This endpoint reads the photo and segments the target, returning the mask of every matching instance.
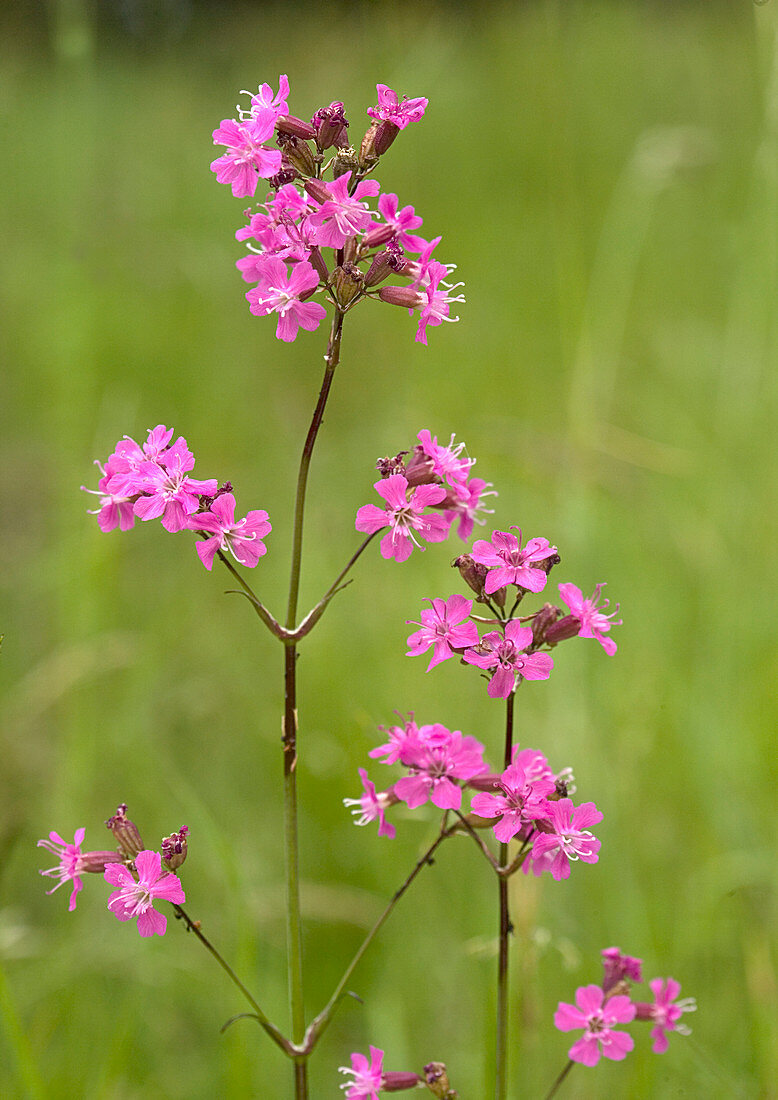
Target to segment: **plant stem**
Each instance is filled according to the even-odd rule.
[[[219,952],[201,930],[199,922],[193,921],[182,906],[174,904],[173,907],[178,918],[184,921],[188,931],[194,934],[216,960],[250,1004],[259,1023],[270,1037],[286,1054],[291,1056],[293,1052],[291,1045],[278,1029],[267,1017],[251,994]]]
[[[305,1034],[302,937],[299,883],[299,860],[296,773],[297,757],[296,644],[284,644],[284,680],[285,694],[283,730],[284,788],[284,822],[287,904],[287,960],[292,1037],[295,1044],[300,1044]],[[294,530],[286,629],[294,630],[299,595],[305,498],[308,474],[316,438],[321,425],[335,370],[339,361],[343,316],[340,310],[335,311],[325,361],[326,367],[319,395],[303,448],[298,475],[294,515]],[[296,1100],[308,1100],[307,1054],[294,1056],[294,1083]]]
[[[496,1100],[507,1100],[507,1045],[509,944],[512,927],[509,910],[508,887],[508,878],[501,876],[498,882],[499,920],[499,938],[497,996],[495,1096]],[[514,693],[506,701],[506,715],[504,761],[504,768],[510,767],[513,745]],[[501,866],[506,866],[508,862],[508,844],[501,844],[499,860]]]
[[[550,1090],[547,1094],[545,1100],[550,1100],[557,1092],[559,1088],[575,1064],[571,1059],[568,1062],[555,1081]]]
[[[447,828],[441,827],[439,834],[433,843],[419,859],[403,883],[394,894],[383,912],[365,938],[351,961],[327,1004],[312,1022],[306,1035],[305,1049],[309,1054],[314,1048],[330,1021],[335,1010],[345,994],[347,984],[366,951],[392,912],[396,905],[424,867],[433,863],[432,856],[442,841],[453,834],[455,826]]]

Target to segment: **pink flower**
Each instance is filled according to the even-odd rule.
[[[266,256],[261,265],[262,276],[259,286],[245,293],[252,313],[261,317],[275,311],[279,314],[276,337],[288,343],[294,340],[300,327],[308,331],[314,331],[326,314],[325,308],[318,303],[301,301],[302,297],[315,289],[319,283],[319,275],[307,261],[293,265],[291,275],[287,275],[287,265],[276,257]]]
[[[289,114],[287,98],[289,94],[289,83],[287,75],[280,75],[279,80],[279,92],[274,96],[270,85],[266,83],[259,86],[258,91],[251,99],[252,108],[251,112],[252,116],[261,117],[265,111],[272,111],[276,117]]]
[[[218,183],[231,184],[234,197],[254,197],[259,177],[269,178],[277,173],[281,167],[282,155],[278,149],[268,149],[263,143],[273,136],[276,116],[274,110],[259,110],[251,119],[240,122],[230,119],[223,120],[220,127],[213,132],[214,144],[224,144],[230,151],[213,161],[210,167],[216,174]]]
[[[450,317],[450,304],[466,302],[463,295],[452,296],[452,291],[465,284],[459,283],[452,285],[443,283],[443,279],[448,273],[448,269],[443,263],[431,262],[427,269],[427,278],[420,291],[420,317],[415,340],[427,346],[426,330],[429,325],[438,326],[444,321],[457,322],[459,317]]]
[[[367,230],[371,222],[371,216],[367,203],[361,200],[367,197],[373,197],[380,192],[380,184],[375,180],[363,180],[357,186],[353,194],[349,194],[349,183],[351,176],[350,170],[326,186],[331,198],[323,202],[321,206],[308,217],[308,224],[314,228],[313,238],[318,245],[340,249],[348,239]]]
[[[439,444],[437,436],[432,436],[429,430],[425,429],[418,433],[420,452],[430,460],[430,472],[444,480],[452,486],[460,486],[464,485],[476,460],[468,457],[460,457],[465,447],[464,441],[454,445],[455,436],[453,432],[448,445]]]
[[[388,742],[369,751],[368,756],[379,759],[384,756],[384,763],[390,765],[401,759],[408,746],[421,738],[426,739],[434,728],[445,729],[445,727],[422,726],[420,731],[411,713],[403,726],[395,726],[387,728],[378,726],[379,731],[388,734],[389,738]]]
[[[81,848],[85,835],[85,828],[81,827],[75,831],[73,844],[69,844],[54,831],[50,832],[48,839],[42,839],[37,842],[37,847],[42,847],[56,856],[59,861],[54,867],[40,871],[40,874],[58,879],[57,883],[46,894],[51,894],[66,882],[73,881],[73,887],[69,901],[69,911],[75,911],[77,895],[83,888],[83,882],[80,876],[84,873],[102,873],[107,863],[116,863],[121,859],[116,852],[101,851],[82,853]]]
[[[604,971],[602,985],[603,990],[607,993],[620,982],[626,979],[636,982],[642,982],[642,959],[623,955],[618,947],[612,947],[601,951]]]
[[[414,656],[419,655],[433,645],[433,652],[427,671],[439,663],[453,656],[453,649],[463,649],[477,644],[479,636],[475,623],[465,621],[472,611],[473,601],[455,594],[445,601],[441,598],[434,598],[430,600],[432,607],[421,611],[421,623],[417,624],[422,628],[407,638],[409,649],[406,655]]]
[[[383,1051],[370,1045],[370,1062],[365,1055],[358,1053],[351,1053],[351,1068],[339,1067],[339,1072],[353,1077],[352,1081],[342,1083],[340,1087],[346,1091],[346,1100],[379,1100],[378,1091],[382,1088],[383,1078]]]
[[[369,780],[366,770],[360,767],[359,773],[364,789],[364,793],[360,798],[354,799],[347,798],[342,800],[346,807],[355,807],[351,811],[356,819],[355,823],[361,827],[378,818],[379,822],[378,835],[394,838],[396,834],[395,826],[385,820],[385,809],[397,801],[392,791],[377,793],[374,783]]]
[[[434,542],[443,541],[448,533],[448,525],[441,515],[422,515],[425,508],[439,503],[447,496],[444,486],[431,484],[419,486],[407,497],[408,481],[402,474],[394,474],[375,483],[374,488],[387,503],[387,508],[381,509],[372,503],[358,509],[355,526],[357,530],[370,535],[386,526],[391,530],[381,539],[381,554],[386,559],[393,558],[399,562],[407,560],[411,553],[414,545],[421,549],[419,538]]]
[[[161,899],[179,905],[184,903],[185,897],[180,881],[176,875],[168,872],[162,873],[160,853],[144,849],[134,859],[138,877],[137,881],[123,864],[110,864],[105,869],[104,878],[110,884],[119,888],[110,895],[108,907],[120,921],[126,921],[138,917],[138,933],[143,937],[149,937],[155,934],[164,935],[168,919],[153,908],[154,901]]]
[[[533,633],[531,627],[523,627],[518,620],[511,620],[505,625],[504,636],[497,631],[486,633],[476,647],[466,650],[463,656],[464,661],[482,668],[495,670],[488,684],[488,694],[493,698],[508,698],[515,689],[517,675],[530,680],[547,679],[553,667],[553,661],[547,653],[529,653],[522,652],[532,643]]]
[[[588,827],[599,823],[604,817],[592,801],[574,807],[571,798],[563,798],[549,803],[549,813],[541,825],[533,844],[531,861],[533,873],[537,876],[548,869],[557,882],[570,876],[570,861],[580,860],[586,863],[597,863],[601,842],[593,836]],[[526,863],[523,869],[528,870]]]
[[[682,986],[672,978],[655,978],[648,983],[654,997],[653,1004],[638,1004],[637,1015],[639,1019],[649,1018],[656,1023],[650,1035],[654,1041],[652,1049],[655,1054],[665,1053],[669,1045],[667,1033],[675,1031],[681,1034],[690,1034],[689,1028],[678,1023],[684,1013],[696,1010],[696,1004],[693,998],[677,1000]]]
[[[580,621],[579,637],[596,638],[609,656],[615,654],[617,646],[613,640],[605,636],[612,626],[621,625],[621,620],[612,622],[610,621],[618,611],[618,606],[608,615],[603,612],[609,605],[607,598],[598,609],[597,605],[604,583],[596,585],[593,595],[590,599],[584,598],[580,589],[572,583],[559,584],[560,596],[570,609],[572,615]]]
[[[554,1024],[561,1032],[584,1028],[584,1035],[572,1045],[568,1053],[570,1060],[589,1066],[597,1064],[601,1055],[612,1060],[623,1060],[634,1047],[634,1041],[630,1035],[614,1030],[614,1025],[631,1022],[635,1018],[636,1008],[627,996],[620,995],[604,1000],[605,995],[599,986],[587,985],[576,990],[575,996],[576,1006],[561,1001],[554,1016]]]
[[[454,520],[459,520],[457,534],[463,541],[467,541],[471,537],[475,523],[482,525],[486,522],[479,513],[492,514],[493,510],[486,508],[483,502],[483,497],[498,494],[491,488],[491,484],[479,478],[472,478],[464,485],[457,487],[456,497],[452,507],[444,512],[445,518],[453,524]]]
[[[413,235],[409,231],[422,225],[423,219],[415,213],[414,207],[408,205],[399,210],[398,196],[392,193],[383,193],[378,200],[378,209],[386,223],[372,222],[364,239],[364,246],[368,248],[378,247],[390,241],[394,241],[409,252],[420,253],[427,243],[423,238]]]
[[[378,100],[376,107],[368,108],[367,112],[369,116],[377,120],[391,122],[401,130],[406,128],[408,124],[419,119],[423,116],[428,105],[428,99],[423,97],[411,99],[405,96],[400,100],[397,93],[384,84],[377,84],[376,88]]]
[[[425,739],[408,740],[403,747],[401,762],[411,769],[411,775],[401,779],[394,785],[394,793],[412,809],[421,805],[429,799],[440,809],[457,809],[461,806],[462,790],[453,780],[466,781],[488,770],[483,760],[483,746],[474,737],[465,737],[458,731],[449,732],[445,727],[436,725]]]
[[[189,518],[187,525],[190,529],[211,533],[211,537],[197,543],[196,550],[206,568],[211,571],[216,553],[226,547],[242,565],[255,568],[260,557],[266,553],[266,547],[261,540],[272,530],[266,510],[251,510],[246,517],[236,522],[234,518],[235,498],[231,493],[224,493],[211,502],[209,511],[197,513]]]
[[[174,453],[172,448],[165,456],[165,466],[150,461],[141,463],[137,471],[137,484],[143,494],[136,501],[134,507],[135,515],[143,521],[161,517],[163,527],[174,534],[187,526],[187,517],[195,513],[200,506],[200,496],[213,497],[218,489],[217,479],[197,480],[186,476],[194,465],[194,456],[183,448]]]
[[[488,596],[501,588],[513,584],[536,593],[542,591],[547,581],[547,570],[540,568],[535,568],[533,564],[557,555],[557,548],[551,546],[546,538],[533,538],[521,549],[521,530],[517,536],[507,532],[495,531],[490,542],[479,540],[475,542],[471,553],[474,560],[490,569],[486,579],[485,591]]]
[[[501,794],[478,793],[472,797],[471,811],[483,818],[501,817],[500,821],[494,826],[495,837],[501,843],[508,843],[526,825],[549,816],[549,804],[546,796],[554,793],[556,788],[554,780],[550,778],[530,780],[521,767],[513,763],[502,774],[494,786],[501,790]]]
[[[134,503],[135,497],[112,493],[107,490],[109,478],[105,475],[98,481],[98,490],[91,490],[82,485],[81,490],[100,497],[100,505],[98,509],[89,509],[87,513],[98,516],[98,524],[101,530],[106,533],[119,526],[122,531],[130,530],[134,525],[135,521]]]

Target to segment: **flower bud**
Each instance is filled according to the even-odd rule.
[[[322,204],[332,199],[332,195],[329,190],[326,184],[321,180],[313,178],[307,178],[304,185],[306,192],[316,201]]]
[[[282,166],[279,172],[268,180],[268,184],[273,191],[277,191],[283,186],[299,178],[299,174],[296,169],[290,166]],[[247,216],[250,216],[251,210],[245,212]]]
[[[407,261],[400,247],[390,241],[384,249],[376,254],[366,275],[366,286],[371,287],[378,284],[388,277],[391,273],[400,274],[406,265]]]
[[[390,121],[377,121],[371,124],[362,141],[360,151],[360,160],[363,165],[371,165],[386,152],[400,132],[400,128]]]
[[[445,1064],[438,1062],[431,1062],[424,1067],[424,1081],[430,1091],[441,1100],[455,1100],[458,1094],[451,1089]]]
[[[560,617],[562,613],[561,609],[547,602],[535,615],[532,621],[533,639],[533,648],[537,648],[544,644],[547,640],[546,635],[547,630]]]
[[[332,284],[339,306],[342,308],[347,306],[362,293],[364,280],[362,272],[351,262],[345,262],[344,264],[336,268],[333,274]]]
[[[278,143],[281,148],[286,161],[303,176],[308,177],[313,175],[315,171],[315,160],[310,146],[304,141],[294,135],[278,134]]]
[[[394,474],[401,474],[405,477],[406,469],[403,459],[408,452],[401,452],[393,457],[389,457],[379,458],[376,463],[376,468],[382,478],[386,478]]]
[[[415,308],[422,304],[421,296],[418,290],[411,287],[388,286],[390,287],[381,287],[378,296],[382,301],[411,309]]]
[[[335,179],[349,171],[353,172],[358,171],[360,164],[350,147],[346,149],[340,149],[334,159],[333,164],[333,178]],[[353,185],[354,181],[352,176],[351,184]]]
[[[553,646],[564,640],[578,635],[581,625],[581,621],[576,617],[572,615],[566,615],[552,623],[546,628],[544,641],[548,644]]]
[[[422,1083],[422,1079],[416,1073],[396,1071],[384,1072],[381,1084],[381,1092],[397,1092],[416,1088]]]
[[[187,840],[188,826],[183,826],[178,832],[164,838],[161,843],[161,852],[163,860],[170,871],[175,871],[185,862],[187,855]]]
[[[425,453],[421,445],[416,444],[411,456],[406,465],[406,476],[409,486],[413,487],[424,484],[440,483],[440,479],[433,473],[434,463],[432,458]]]
[[[119,852],[124,859],[134,859],[145,847],[135,824],[126,817],[127,804],[120,804],[115,814],[104,823],[112,832],[116,841]]]
[[[329,270],[318,245],[313,245],[309,251],[308,260],[317,272],[324,283],[328,282],[330,275]]]
[[[343,147],[348,145],[347,129],[349,124],[343,112],[343,102],[335,101],[327,107],[322,108],[315,113],[310,121],[316,132],[317,149],[321,152],[332,146]]]
[[[283,116],[276,118],[276,129],[279,134],[288,134],[302,139],[309,140],[316,137],[316,131],[312,125],[294,116],[289,115]]]

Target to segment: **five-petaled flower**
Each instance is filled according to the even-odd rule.
[[[365,768],[358,768],[359,773],[365,793],[358,799],[344,798],[343,803],[347,808],[354,807],[351,811],[355,818],[355,824],[363,826],[374,820],[379,819],[378,835],[393,838],[397,833],[394,825],[386,821],[385,812],[387,807],[398,801],[391,790],[384,792],[378,793],[374,783],[369,779]]]
[[[370,1045],[370,1060],[363,1054],[356,1052],[351,1054],[351,1067],[339,1067],[339,1072],[352,1076],[353,1080],[342,1083],[340,1087],[345,1090],[346,1100],[379,1100],[378,1093],[382,1086],[384,1077],[383,1070],[383,1051]]]
[[[105,867],[104,875],[106,882],[118,888],[109,896],[108,907],[120,921],[125,921],[138,917],[138,933],[143,937],[149,937],[155,934],[162,935],[166,932],[167,917],[153,909],[155,900],[166,900],[174,904],[183,904],[185,897],[180,881],[174,873],[162,871],[160,853],[146,849],[137,855],[134,862],[137,873],[137,880],[123,864],[111,864]]]
[[[306,261],[295,264],[289,275],[285,262],[274,256],[261,257],[261,277],[258,285],[245,294],[253,314],[263,316],[276,311],[279,315],[276,336],[283,341],[290,342],[294,340],[300,327],[308,331],[314,331],[326,314],[325,308],[318,303],[301,300],[304,296],[315,290],[319,283],[319,276],[313,267]]]
[[[532,538],[522,549],[521,544],[521,530],[517,536],[508,532],[494,531],[491,541],[477,540],[473,545],[472,556],[475,561],[489,568],[485,584],[485,593],[489,595],[511,583],[535,593],[542,591],[547,582],[547,568],[538,568],[537,563],[557,555],[557,548],[550,545],[546,538]]]
[[[605,609],[610,605],[607,599],[598,607],[598,603],[604,583],[597,584],[591,598],[584,598],[580,589],[572,583],[559,584],[560,596],[570,609],[571,615],[580,622],[578,637],[593,638],[599,641],[608,656],[615,654],[617,647],[616,643],[606,635],[613,626],[621,625],[621,620],[611,621],[618,610],[618,604],[610,614],[605,614]]]
[[[407,127],[410,123],[419,119],[423,116],[428,105],[428,99],[423,97],[411,99],[405,96],[401,100],[397,93],[386,85],[378,83],[376,87],[378,102],[376,106],[367,109],[368,115],[377,120],[391,122],[401,130]]]
[[[508,698],[515,689],[517,676],[532,680],[547,679],[553,667],[553,660],[548,653],[528,653],[524,652],[534,639],[531,627],[523,627],[518,620],[511,620],[504,626],[504,635],[497,631],[487,632],[477,646],[466,650],[463,655],[464,661],[487,670],[495,669],[488,685],[488,694],[493,698]]]
[[[568,878],[570,874],[570,861],[580,860],[586,863],[597,863],[601,842],[589,832],[589,827],[602,821],[603,816],[592,801],[575,807],[569,797],[548,803],[548,815],[539,826],[540,830],[533,841],[531,865],[534,874],[538,875],[547,869],[557,881]],[[529,870],[526,863],[523,870]]]
[[[37,847],[42,847],[59,858],[59,862],[53,867],[39,872],[43,875],[58,879],[55,885],[46,894],[51,894],[66,882],[72,881],[73,887],[69,901],[69,911],[75,910],[77,895],[83,888],[82,873],[102,873],[108,863],[117,863],[121,858],[116,851],[108,851],[82,852],[81,848],[85,835],[85,827],[76,830],[72,845],[66,841],[54,831],[50,832],[48,839],[42,839],[37,842]]]
[[[623,1060],[634,1047],[634,1041],[630,1035],[614,1029],[616,1024],[629,1023],[636,1017],[636,1007],[626,995],[618,995],[606,999],[600,986],[588,985],[578,988],[575,994],[576,1005],[560,1002],[554,1017],[555,1026],[564,1032],[584,1028],[584,1035],[575,1042],[567,1054],[572,1061],[591,1066],[597,1064],[601,1055],[612,1060]]]
[[[501,817],[494,827],[494,834],[499,843],[509,843],[525,826],[549,815],[549,804],[546,796],[553,794],[557,788],[553,778],[530,779],[519,765],[513,764],[506,769],[495,783],[496,794],[484,792],[472,796],[471,811],[482,818]]]
[[[673,1030],[680,1034],[689,1034],[690,1030],[679,1022],[683,1014],[696,1010],[696,1003],[693,998],[677,999],[681,989],[680,983],[669,977],[667,979],[655,978],[648,983],[654,997],[653,1004],[637,1004],[637,1015],[639,1019],[651,1019],[655,1025],[651,1031],[651,1037],[654,1041],[652,1048],[653,1052],[658,1054],[665,1053],[669,1045],[667,1034]]]
[[[414,545],[421,550],[419,539],[435,542],[443,541],[448,533],[449,525],[441,514],[423,515],[424,509],[441,503],[447,494],[442,485],[428,484],[419,486],[408,496],[408,480],[402,474],[394,474],[374,484],[374,488],[387,503],[385,510],[371,503],[359,508],[356,519],[356,529],[367,534],[373,534],[385,526],[391,529],[381,540],[381,555],[386,559],[393,558],[399,562],[408,560]]]
[[[406,655],[415,656],[425,652],[432,645],[433,651],[427,670],[454,655],[454,649],[463,649],[477,644],[479,636],[476,624],[467,620],[472,610],[473,601],[467,599],[460,595],[454,594],[445,601],[441,598],[434,598],[429,601],[433,607],[421,610],[421,623],[417,624],[407,621],[409,625],[419,625],[420,629],[408,637],[407,642],[409,648]]]
[[[266,553],[266,547],[261,540],[272,530],[266,510],[252,510],[241,520],[235,521],[235,499],[232,493],[223,493],[211,502],[209,510],[189,517],[188,524],[189,529],[208,533],[210,537],[198,542],[196,547],[198,555],[207,569],[211,571],[216,553],[226,547],[243,566],[255,567],[260,557]]]

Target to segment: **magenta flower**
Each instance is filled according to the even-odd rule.
[[[258,92],[251,98],[252,116],[262,117],[263,111],[272,111],[276,117],[289,114],[287,98],[290,92],[288,77],[282,74],[279,78],[279,90],[275,97],[270,85],[266,83],[259,86]]]
[[[536,876],[547,870],[557,882],[570,876],[570,862],[580,860],[586,863],[597,863],[601,843],[589,830],[589,826],[597,824],[604,818],[602,814],[591,801],[574,807],[571,798],[564,798],[548,803],[549,813],[541,825],[532,847],[532,870]]]
[[[379,121],[387,121],[392,123],[401,130],[406,128],[410,123],[419,119],[423,116],[428,105],[428,99],[423,97],[411,99],[405,96],[400,100],[397,93],[384,84],[376,84],[378,102],[375,107],[368,108],[367,112],[369,116]]]
[[[106,533],[118,527],[124,532],[134,527],[135,520],[134,503],[135,497],[109,492],[107,488],[109,477],[105,474],[99,481],[97,490],[91,490],[82,485],[81,490],[100,497],[100,506],[96,509],[88,509],[88,514],[98,515],[98,524],[101,530]]]
[[[346,798],[342,800],[346,807],[354,807],[351,811],[355,818],[355,824],[363,826],[374,820],[379,819],[378,835],[394,838],[396,834],[395,826],[387,822],[385,816],[385,809],[398,801],[392,791],[377,793],[374,783],[369,780],[366,770],[360,767],[359,773],[365,793],[359,798],[355,799]]]
[[[210,166],[215,173],[219,183],[230,184],[234,197],[254,197],[259,177],[268,178],[276,174],[281,166],[282,156],[280,150],[267,148],[264,144],[273,135],[276,116],[274,110],[260,110],[251,118],[241,122],[230,119],[223,120],[220,127],[213,132],[214,144],[224,144],[229,151],[212,162]]]
[[[54,867],[40,871],[40,874],[58,879],[55,885],[46,894],[51,894],[66,882],[72,881],[73,887],[70,897],[68,909],[72,912],[76,907],[77,894],[83,889],[82,873],[102,873],[107,864],[119,862],[120,858],[116,851],[99,851],[82,853],[81,848],[85,835],[85,828],[81,827],[75,831],[73,844],[69,844],[55,832],[51,831],[48,839],[41,839],[36,844],[55,855],[59,861]]]
[[[433,652],[427,671],[439,663],[453,656],[453,649],[463,649],[477,644],[479,637],[475,623],[465,621],[472,611],[473,601],[455,594],[445,601],[441,598],[434,598],[430,600],[432,607],[421,611],[421,623],[412,625],[418,625],[422,628],[407,638],[409,648],[406,655],[414,656],[419,655],[433,645]]]
[[[417,253],[421,252],[427,243],[425,239],[414,235],[409,231],[421,226],[424,220],[415,213],[413,206],[408,205],[400,209],[397,194],[385,193],[378,198],[378,209],[385,222],[372,222],[365,236],[363,244],[367,248],[378,247],[390,241],[394,241],[407,251]]]
[[[363,180],[357,186],[352,196],[348,193],[351,174],[350,170],[326,186],[331,197],[308,217],[308,224],[314,228],[313,239],[317,245],[335,248],[341,248],[348,239],[367,230],[371,222],[371,214],[366,202],[362,201],[367,197],[373,197],[380,192],[380,184],[375,180]]]
[[[166,900],[177,905],[184,904],[185,896],[180,881],[174,873],[162,872],[160,853],[144,849],[134,858],[138,877],[137,881],[126,867],[119,863],[106,866],[104,876],[108,883],[118,888],[111,895],[108,901],[108,907],[120,921],[125,921],[138,917],[138,933],[143,937],[149,937],[155,934],[162,935],[166,932],[167,918],[152,907],[155,900]]]
[[[493,698],[508,698],[515,689],[517,675],[530,680],[548,679],[553,666],[553,659],[546,653],[529,653],[522,652],[532,643],[533,633],[531,627],[523,627],[518,620],[511,620],[505,625],[504,636],[497,631],[486,633],[477,646],[467,650],[463,655],[464,661],[486,670],[495,669],[488,685],[488,694]]]
[[[279,315],[276,337],[286,342],[295,340],[299,327],[309,331],[315,330],[326,314],[325,308],[318,303],[301,301],[302,297],[315,289],[319,283],[319,275],[307,261],[293,265],[291,275],[287,275],[287,265],[281,260],[270,255],[262,259],[262,276],[259,285],[245,294],[253,314],[262,316],[276,311]]]
[[[374,488],[387,503],[387,508],[381,509],[372,503],[358,509],[355,526],[357,530],[370,535],[386,526],[391,530],[381,539],[381,554],[386,559],[393,558],[399,562],[408,560],[414,545],[421,550],[420,538],[433,542],[444,541],[450,528],[442,515],[423,515],[424,508],[441,503],[447,493],[443,486],[432,484],[419,486],[407,497],[408,481],[402,474],[394,474],[374,484]]]
[[[511,583],[535,593],[542,591],[547,581],[547,573],[545,569],[534,567],[535,563],[545,560],[557,554],[557,548],[551,546],[546,538],[532,538],[523,549],[521,543],[521,530],[518,537],[509,532],[495,531],[490,542],[479,540],[475,542],[471,553],[475,561],[489,567],[484,590],[489,595]]]
[[[200,496],[213,497],[218,489],[217,479],[197,480],[186,476],[194,465],[194,456],[187,450],[182,449],[174,453],[172,448],[165,456],[165,466],[150,461],[141,463],[137,471],[137,484],[143,494],[136,501],[134,507],[135,515],[143,521],[161,517],[164,528],[174,534],[187,526],[187,518],[200,508]]]
[[[196,550],[206,569],[211,570],[216,553],[226,547],[243,566],[255,567],[260,557],[266,553],[266,548],[262,540],[272,529],[265,510],[251,510],[246,517],[236,522],[234,518],[235,499],[232,493],[224,493],[212,501],[209,511],[197,513],[189,518],[187,525],[192,530],[207,532],[212,536],[197,543]]]
[[[614,1025],[631,1022],[635,1017],[637,1009],[627,996],[617,995],[606,1000],[602,989],[595,985],[587,985],[576,990],[575,997],[576,1005],[560,1002],[554,1017],[554,1024],[561,1031],[584,1029],[584,1035],[572,1045],[568,1053],[570,1060],[589,1066],[597,1064],[601,1055],[612,1060],[623,1060],[634,1047],[634,1041],[629,1034],[614,1030]]]
[[[382,1088],[383,1078],[383,1051],[370,1045],[370,1061],[365,1055],[358,1053],[351,1053],[351,1068],[339,1067],[339,1072],[353,1077],[353,1081],[343,1082],[340,1087],[346,1091],[346,1100],[379,1100],[378,1091]]]
[[[481,817],[488,818],[501,817],[494,827],[494,834],[499,843],[507,843],[527,825],[539,819],[546,819],[549,815],[549,804],[546,796],[554,793],[556,788],[554,780],[545,778],[530,780],[521,767],[512,763],[494,784],[502,794],[478,793],[472,797],[471,811]]]
[[[471,537],[475,523],[482,525],[486,522],[481,513],[492,514],[493,510],[485,507],[483,498],[497,493],[491,488],[491,484],[479,478],[472,478],[464,485],[457,486],[456,497],[451,508],[447,508],[444,513],[445,518],[452,523],[458,519],[457,535],[465,542]]]
[[[397,781],[393,792],[413,810],[430,799],[440,809],[460,809],[463,791],[453,780],[466,781],[488,770],[483,760],[484,748],[474,737],[464,736],[458,731],[448,731],[444,726],[435,726],[433,731],[426,739],[408,740],[404,746],[401,762],[411,769],[411,775]]]
[[[666,1052],[669,1045],[667,1034],[672,1031],[682,1034],[690,1034],[689,1028],[678,1023],[683,1014],[696,1010],[696,1003],[693,998],[677,1000],[682,986],[672,978],[655,978],[648,983],[654,997],[653,1004],[637,1004],[637,1018],[652,1020],[655,1024],[651,1032],[651,1037],[654,1041],[652,1048],[653,1052],[659,1054]]]
[[[462,453],[465,448],[465,442],[454,444],[455,436],[453,432],[448,445],[439,444],[437,436],[432,436],[429,430],[423,429],[418,434],[420,452],[429,459],[431,473],[444,480],[451,486],[463,486],[466,482],[470,471],[476,460],[468,457],[462,457]]]
[[[588,599],[584,598],[580,589],[572,583],[559,584],[560,596],[570,609],[572,616],[580,621],[579,637],[596,638],[609,656],[615,654],[618,645],[610,638],[605,636],[612,626],[621,625],[621,620],[611,622],[612,617],[618,612],[618,604],[610,614],[604,613],[609,604],[607,598],[600,607],[597,606],[604,583],[596,585],[593,595]]]
[[[446,730],[441,726],[423,726],[419,729],[411,713],[403,726],[395,726],[387,728],[378,726],[379,731],[388,734],[389,739],[386,743],[371,750],[368,755],[372,758],[378,758],[385,757],[383,763],[390,765],[401,759],[408,746],[421,738],[426,739],[435,729]]]
[[[465,303],[464,295],[452,296],[451,292],[465,284],[459,283],[451,285],[441,281],[449,273],[446,265],[433,261],[427,268],[427,279],[420,291],[420,317],[415,340],[427,346],[426,330],[429,325],[438,326],[444,321],[457,322],[459,317],[450,317],[450,305],[457,303]]]

